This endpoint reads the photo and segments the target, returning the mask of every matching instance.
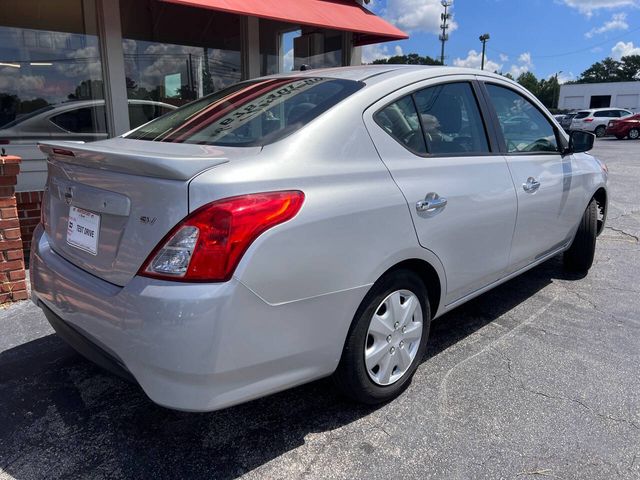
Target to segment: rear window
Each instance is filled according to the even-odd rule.
[[[580,112],[575,115],[575,119],[582,119],[588,117],[590,114],[590,112],[586,111],[588,112]]]
[[[299,129],[364,86],[361,82],[337,79],[319,78],[277,78],[241,83],[188,104],[133,131],[126,137],[132,139],[225,146],[257,146],[274,142]]]

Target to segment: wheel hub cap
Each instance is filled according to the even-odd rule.
[[[419,349],[422,336],[423,322],[423,316],[420,303],[416,295],[407,290],[399,290],[392,293],[383,300],[371,318],[365,342],[365,364],[369,376],[374,383],[383,386],[391,385],[401,379],[409,369],[415,358]]]

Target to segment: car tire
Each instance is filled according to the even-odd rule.
[[[605,136],[606,131],[606,127],[602,125],[596,128],[594,134],[595,132],[596,137],[601,138]]]
[[[589,270],[593,263],[595,251],[597,233],[598,207],[595,199],[592,199],[589,204],[583,215],[572,243],[568,250],[565,251],[563,259],[565,268],[569,271],[579,273],[585,273]]]
[[[636,140],[639,138],[640,138],[640,130],[636,128],[633,128],[629,130],[628,135],[629,139]]]
[[[387,402],[399,395],[409,384],[426,351],[431,316],[426,287],[418,275],[408,270],[395,270],[386,274],[377,281],[360,304],[348,333],[340,362],[333,376],[336,386],[344,395],[358,402],[371,405]],[[400,315],[393,316],[394,310],[386,309],[385,304],[390,306],[398,293],[400,308],[415,309],[413,314],[401,325]],[[385,317],[384,332],[373,331],[376,321]],[[384,384],[384,374],[387,370],[400,376],[394,382],[392,374],[388,384]],[[415,330],[418,323],[422,321],[419,341],[415,339],[410,343],[409,335],[418,335]],[[379,365],[371,366],[379,360],[370,358],[379,354],[383,355],[379,361]],[[400,361],[409,366],[400,373]],[[401,346],[402,338],[407,338],[407,343]],[[402,298],[400,292],[404,292],[404,304]],[[399,310],[406,317],[405,311]],[[411,330],[403,328],[409,326]]]

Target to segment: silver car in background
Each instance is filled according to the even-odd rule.
[[[607,167],[585,152],[593,145],[593,135],[575,131],[569,138],[538,100],[520,86],[500,76],[474,70],[440,67],[366,66],[299,72],[247,81],[189,104],[122,137],[83,145],[59,142],[40,146],[48,156],[49,172],[42,221],[34,236],[30,272],[34,298],[58,333],[85,356],[139,383],[151,400],[170,408],[191,411],[212,411],[331,375],[339,388],[352,399],[371,404],[392,399],[408,385],[425,352],[431,320],[563,251],[566,268],[585,273],[592,264],[597,234],[603,229],[607,205]]]

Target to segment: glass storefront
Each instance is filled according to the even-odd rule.
[[[303,65],[313,68],[335,67],[343,65],[343,53],[342,48],[344,32],[306,27],[302,27],[298,25],[264,19],[260,19],[260,55],[261,75],[268,75],[298,70]]]
[[[77,101],[92,101],[97,105],[103,98],[103,81],[94,2],[85,0],[35,1],[4,1],[0,21],[0,130],[11,123],[17,131],[22,120],[33,116],[34,112],[43,109],[53,113],[59,105]],[[98,127],[105,127],[104,118],[96,118],[94,124]],[[57,131],[51,130],[42,134],[54,135]],[[33,134],[35,126],[29,129]]]
[[[120,0],[127,93],[129,99],[141,99],[177,106],[217,91],[239,81],[242,77],[241,58],[241,16],[162,3],[155,0],[136,1]]]
[[[305,65],[315,68],[341,66],[344,61],[343,47],[345,32],[265,19],[248,19],[242,15],[151,0],[3,0],[0,18],[0,147],[23,158],[17,191],[38,191],[43,189],[46,178],[46,162],[37,147],[38,141],[93,141],[107,138],[130,127],[135,128],[188,102],[219,91],[245,78],[293,71]],[[105,88],[108,81],[126,85],[129,125],[120,98],[112,98],[109,104],[105,104],[105,90],[113,94],[113,89]],[[101,58],[101,34],[109,41],[122,42],[123,57]],[[104,14],[119,7],[121,16]],[[105,68],[106,61],[116,63],[115,68]],[[257,35],[248,30],[257,26]]]

